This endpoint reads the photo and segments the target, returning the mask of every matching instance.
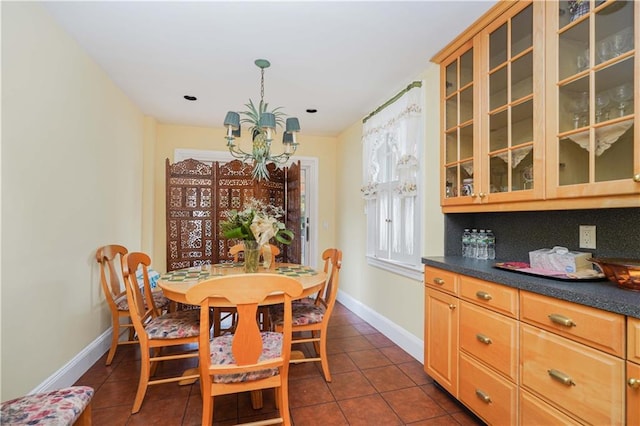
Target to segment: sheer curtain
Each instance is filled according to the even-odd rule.
[[[417,201],[420,185],[417,179],[419,175],[419,153],[423,139],[423,93],[420,82],[413,82],[407,90],[367,119],[363,126],[363,182],[362,191],[366,204],[368,231],[368,241],[367,254],[378,259],[411,264],[419,263],[418,248],[419,234],[418,205]]]

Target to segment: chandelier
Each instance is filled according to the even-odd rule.
[[[270,61],[263,59],[256,59],[255,64],[261,71],[260,102],[256,106],[250,98],[249,103],[245,105],[249,110],[238,112],[228,111],[223,124],[227,129],[226,139],[228,148],[232,156],[246,162],[253,162],[253,168],[252,175],[255,180],[269,179],[269,174],[267,168],[267,163],[274,163],[280,165],[287,163],[289,159],[296,151],[298,144],[296,140],[296,133],[300,131],[299,120],[294,117],[284,119],[285,114],[280,111],[281,107],[268,111],[268,103],[264,103],[264,70],[270,66]],[[235,143],[235,139],[241,136],[241,123],[249,124],[249,132],[252,138],[252,148],[250,152],[245,151]],[[281,127],[285,124],[285,130],[283,134],[283,152],[276,155],[272,154],[271,149],[272,138],[276,133],[276,126]]]

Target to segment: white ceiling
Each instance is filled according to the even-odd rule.
[[[166,123],[212,127],[221,127],[227,110],[243,110],[250,97],[256,103],[260,98],[260,71],[254,64],[254,59],[265,58],[272,64],[265,72],[265,99],[271,107],[282,106],[287,116],[298,116],[304,134],[334,136],[361,119],[420,75],[426,68],[430,58],[497,2],[490,0],[479,1],[276,1],[227,1],[163,2],[137,1],[43,2],[44,6],[54,18],[88,53],[135,104],[146,114]],[[184,100],[184,94],[198,97],[196,102]],[[310,108],[318,109],[316,115],[304,112]]]

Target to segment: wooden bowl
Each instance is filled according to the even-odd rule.
[[[640,291],[640,260],[636,259],[614,258],[590,258],[589,261],[595,263],[610,281],[625,289]]]

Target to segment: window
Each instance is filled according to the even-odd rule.
[[[423,95],[420,82],[413,82],[408,88],[367,118],[363,126],[363,194],[367,219],[367,259],[370,264],[418,279],[422,278],[421,258],[420,197],[419,167],[420,149],[424,138]]]

